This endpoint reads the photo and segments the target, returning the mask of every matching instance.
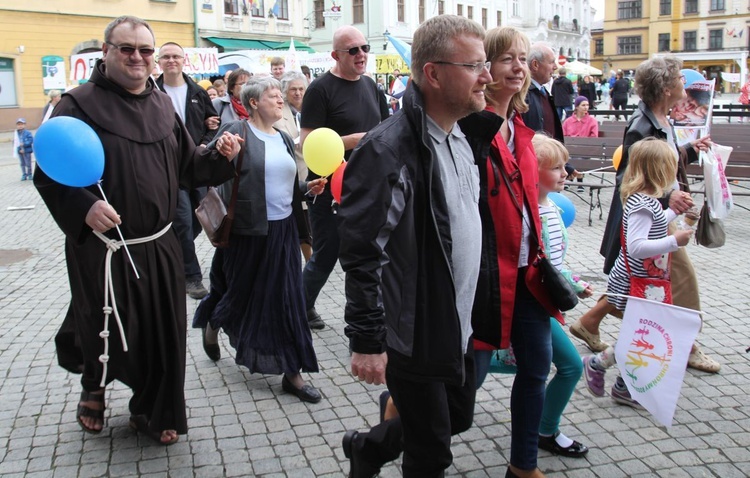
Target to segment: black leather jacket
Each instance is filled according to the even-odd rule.
[[[346,169],[342,201],[339,209],[340,261],[346,275],[346,334],[350,339],[351,351],[374,355],[388,350],[388,372],[412,381],[438,381],[459,385],[464,383],[463,355],[451,260],[452,248],[446,199],[428,132],[421,94],[417,85],[412,82],[404,95],[402,108],[367,134],[353,152]],[[484,158],[489,151],[489,145],[500,124],[499,120],[495,128],[489,130],[483,145],[472,144],[472,149],[485,147]]]

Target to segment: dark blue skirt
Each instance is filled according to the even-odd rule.
[[[307,319],[302,280],[299,240],[296,224],[293,215],[283,220],[269,222],[268,236],[251,236],[231,235],[229,248],[216,249],[210,272],[210,291],[198,307],[193,322],[193,328],[203,328],[208,323],[215,329],[222,328],[236,352],[235,362],[246,367],[253,373],[270,374],[295,374],[299,372],[318,372],[317,360]]]

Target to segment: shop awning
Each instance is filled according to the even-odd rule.
[[[224,51],[251,50],[284,50],[288,49],[290,45],[290,41],[280,42],[267,40],[249,39],[219,38],[221,37],[206,37],[207,40],[224,49]],[[299,41],[295,40],[295,49],[298,51],[305,51],[314,53],[314,50],[307,45]]]

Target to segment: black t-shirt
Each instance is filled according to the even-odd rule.
[[[375,82],[367,76],[362,76],[356,81],[345,80],[327,72],[313,81],[306,92],[303,101],[300,122],[300,127],[311,129],[326,127],[335,131],[341,136],[368,131],[389,117],[388,105],[383,94],[379,91]],[[319,177],[310,171],[308,180]],[[352,150],[346,150],[345,159],[349,158]]]

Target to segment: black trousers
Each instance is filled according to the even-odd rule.
[[[451,436],[467,430],[472,426],[476,392],[473,350],[464,355],[465,381],[462,386],[448,385],[441,382],[417,382],[400,378],[391,373],[389,365],[386,371],[388,387],[400,416],[373,427],[368,433],[360,433],[354,445],[359,448],[361,458],[371,464],[378,467],[397,459],[403,450],[403,477],[441,477],[452,462],[453,456],[450,449]]]

